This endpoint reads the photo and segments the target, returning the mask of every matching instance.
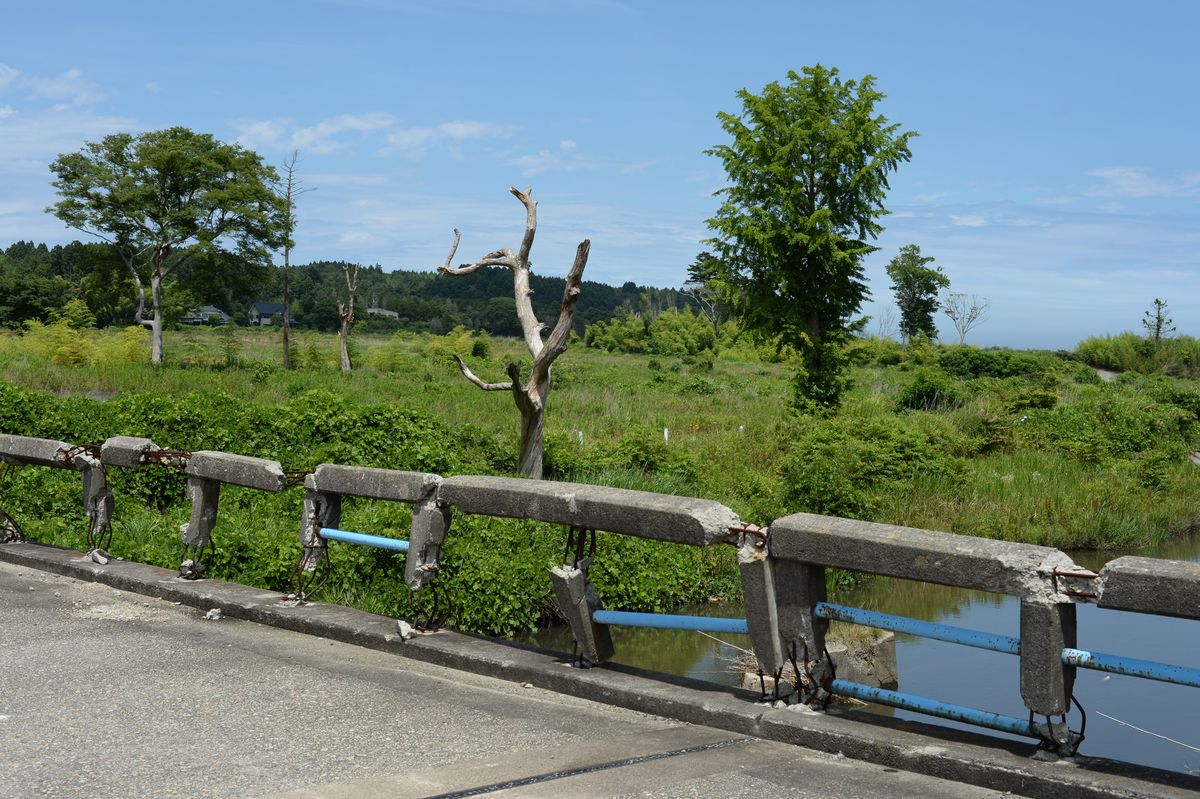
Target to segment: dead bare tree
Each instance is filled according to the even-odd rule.
[[[353,370],[348,345],[348,338],[350,329],[355,319],[354,308],[358,277],[361,265],[356,263],[352,270],[349,264],[342,263],[341,268],[344,274],[348,295],[348,302],[344,304],[340,297],[337,301],[337,309],[339,320],[339,328],[338,337],[341,371],[346,372]]]
[[[943,311],[951,320],[959,336],[959,345],[964,344],[967,333],[979,324],[987,320],[991,305],[990,300],[973,295],[955,292],[947,292],[942,296],[941,303]]]
[[[303,187],[296,174],[296,165],[298,161],[298,150],[293,150],[289,157],[283,161],[282,168],[283,175],[276,187],[283,205],[283,300],[282,325],[283,366],[285,370],[291,369],[290,332],[290,251],[294,244],[292,237],[295,229],[295,201],[298,196],[315,189]]]
[[[457,250],[462,234],[454,229],[454,243],[439,273],[457,276],[467,275],[484,267],[506,267],[512,272],[516,311],[533,364],[527,380],[522,384],[520,364],[514,363],[507,367],[508,382],[486,383],[474,374],[459,355],[453,355],[465,379],[485,391],[511,391],[521,416],[519,467],[521,474],[540,480],[543,473],[543,436],[546,404],[551,385],[551,367],[555,359],[565,350],[581,288],[582,277],[590,249],[590,240],[585,240],[578,245],[574,262],[567,277],[560,313],[548,337],[543,341],[542,332],[547,326],[536,318],[530,298],[530,254],[537,228],[536,204],[529,187],[523,192],[513,186],[510,191],[526,208],[526,229],[518,252],[505,248],[488,253],[476,262],[452,268],[450,264]]]

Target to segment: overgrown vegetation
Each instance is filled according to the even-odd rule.
[[[719,348],[710,361],[684,355],[613,354],[576,346],[556,365],[546,440],[547,477],[716,499],[757,524],[801,510],[1064,547],[1135,549],[1196,529],[1200,472],[1187,457],[1199,447],[1200,387],[1192,380],[1132,374],[1104,384],[1080,361],[1048,354],[938,347],[918,337],[907,347],[885,340],[858,339],[844,352],[856,384],[837,413],[798,415],[788,409],[791,366],[770,348],[743,358],[744,343]],[[305,469],[323,461],[454,473],[514,473],[515,419],[495,412],[487,397],[462,381],[449,353],[471,351],[492,372],[526,356],[520,342],[458,330],[446,335],[359,336],[361,368],[346,376],[337,371],[333,336],[307,333],[299,337],[296,372],[277,368],[277,337],[265,331],[186,331],[171,345],[166,369],[145,364],[145,333],[78,330],[63,323],[0,336],[0,431],[86,442],[116,434],[145,435],[168,447],[221,449],[279,459],[288,468]],[[445,575],[465,629],[505,634],[533,626],[553,613],[545,570],[562,554],[562,531],[546,525],[458,516],[448,547]],[[594,576],[609,607],[658,611],[712,597],[735,598],[739,589],[731,549],[697,550],[605,535]],[[296,558],[301,495],[295,489],[277,496],[233,489],[223,492],[214,574],[283,591]],[[118,504],[114,554],[174,567],[178,557],[178,527],[188,516],[182,480],[174,471],[113,469]],[[0,487],[0,501],[20,517],[35,539],[80,548],[84,530],[75,473],[31,467],[17,470]],[[395,556],[335,544],[336,574],[322,597],[388,613],[404,612],[408,600]],[[347,503],[346,524],[354,529],[401,534],[408,522],[405,507],[365,501]],[[122,356],[122,336],[141,348],[142,358]],[[63,349],[90,348],[87,359],[56,357]]]

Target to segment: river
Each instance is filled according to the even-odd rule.
[[[1087,712],[1086,738],[1080,752],[1200,776],[1200,689],[1079,669],[1074,693]],[[1028,713],[1020,699],[1017,657],[897,634],[898,690],[1024,718]],[[1013,597],[909,581],[880,579],[836,598],[841,603],[1006,635],[1019,635],[1019,603]],[[1078,648],[1200,668],[1200,622],[1107,610],[1083,604],[1078,609]],[[750,645],[747,636],[720,635],[721,642],[696,632],[612,628],[617,663],[729,685],[741,683],[732,665]],[[1139,552],[1144,556],[1200,561],[1200,537],[1176,540],[1154,550]],[[535,642],[549,649],[571,652],[570,631],[560,627],[540,631]],[[1072,552],[1075,562],[1096,570],[1115,555],[1110,553]],[[739,606],[710,605],[680,611],[715,616],[742,616]],[[975,728],[918,714],[872,707],[876,712],[979,731]],[[1080,727],[1077,710],[1070,715],[1072,729]]]

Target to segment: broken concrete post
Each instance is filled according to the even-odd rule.
[[[608,626],[593,622],[593,613],[603,607],[598,593],[588,580],[587,572],[592,558],[584,558],[575,567],[565,564],[551,569],[551,579],[560,610],[568,622],[580,651],[581,662],[586,666],[599,664],[611,657],[614,651]]]
[[[1053,742],[1062,754],[1074,753],[1079,738],[1070,731],[1065,715],[1070,707],[1076,668],[1062,663],[1062,649],[1076,647],[1076,607],[1072,603],[1022,599],[1020,609],[1020,691],[1025,705],[1032,712],[1047,717],[1046,723],[1041,726],[1043,736]]]
[[[102,462],[89,454],[81,454],[74,457],[74,467],[83,474],[83,506],[90,523],[89,542],[97,542],[111,521],[114,508],[114,497],[107,485],[106,476]]]
[[[787,662],[787,651],[779,633],[779,620],[776,605],[776,591],[773,576],[773,564],[768,555],[764,540],[747,536],[738,551],[738,561],[744,600],[744,609],[754,654],[761,672],[772,675],[778,674]]]
[[[1058,603],[1035,600],[1022,600],[1020,607],[1020,691],[1026,707],[1036,713],[1046,716],[1065,714],[1069,709],[1076,667],[1064,665],[1061,658],[1063,648],[1076,648],[1076,606],[1070,603]]]
[[[409,588],[415,591],[419,590],[438,573],[443,541],[451,523],[452,512],[450,507],[437,502],[431,492],[427,497],[417,502],[413,509],[412,522],[409,538],[409,548],[406,558],[405,581]]]
[[[1099,596],[1097,603],[1100,607],[1193,619],[1200,619],[1200,563],[1166,559],[1126,556],[1111,561],[1102,568],[1097,585]]]
[[[831,682],[834,673],[832,664],[826,653],[826,637],[828,621],[815,615],[816,604],[827,599],[825,570],[823,566],[773,558],[771,562],[779,634],[784,651],[811,680],[806,687],[806,702],[822,706],[829,700]],[[775,529],[773,524],[771,544],[773,550]]]
[[[707,500],[582,484],[489,476],[459,476],[444,479],[438,488],[438,499],[465,513],[544,521],[583,529],[613,532],[671,542],[695,545],[736,542],[737,535],[729,530],[742,524],[732,511],[719,503]]]
[[[276,461],[215,451],[200,451],[192,453],[185,469],[187,476],[274,492],[282,491],[288,482],[280,464]]]
[[[187,477],[187,492],[192,504],[192,512],[189,522],[180,527],[181,539],[185,546],[198,550],[206,548],[211,542],[211,532],[216,523],[221,482],[195,477]]]
[[[324,557],[326,542],[318,533],[322,527],[336,527],[340,524],[341,510],[341,496],[336,494],[327,494],[317,491],[314,475],[310,474],[305,477],[305,496],[300,531],[300,542],[303,548],[300,567],[303,571],[311,572],[316,570]]]
[[[143,458],[146,453],[160,449],[150,439],[124,436],[114,436],[106,440],[101,447],[101,461],[106,465],[127,468],[138,468],[143,465]]]

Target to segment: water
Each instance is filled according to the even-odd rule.
[[[1200,689],[1079,669],[1074,693],[1087,711],[1086,737],[1081,752],[1200,776]],[[1023,718],[1029,715],[1019,696],[1018,657],[903,635],[897,635],[897,661],[901,691]],[[1019,635],[1019,602],[1013,597],[915,582],[882,579],[836,599],[845,604],[1007,635]],[[1091,605],[1078,606],[1078,648],[1200,668],[1200,622],[1099,609]],[[720,635],[721,642],[694,632],[612,628],[617,663],[729,685],[741,684],[733,665],[750,645],[747,636]],[[1200,561],[1200,537],[1172,542],[1156,550],[1139,553],[1145,556]],[[572,648],[570,633],[564,627],[541,631],[535,642],[550,649],[569,652]],[[978,728],[888,708],[871,708],[881,713],[980,732]],[[717,616],[742,616],[740,607],[708,605],[680,612]],[[1096,569],[1113,556],[1105,553],[1072,553],[1078,564]],[[1072,728],[1079,729],[1079,713],[1069,715]],[[1140,733],[1121,722],[1150,731]],[[1165,741],[1149,732],[1180,742]]]

